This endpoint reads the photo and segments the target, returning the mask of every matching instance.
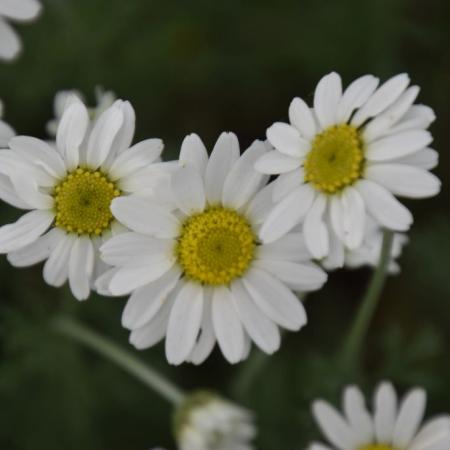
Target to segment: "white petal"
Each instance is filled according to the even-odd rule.
[[[45,281],[52,286],[59,287],[63,285],[67,279],[69,271],[69,260],[72,247],[76,239],[76,235],[65,235],[59,242],[51,253],[44,266],[43,275]]]
[[[304,183],[304,168],[300,168],[290,172],[279,175],[273,183],[274,184],[273,199],[274,202],[278,202],[284,197],[302,184]]]
[[[109,288],[112,279],[120,268],[113,268],[107,270],[100,275],[95,281],[94,285],[96,292],[101,295],[108,296],[115,296],[111,292]]]
[[[121,109],[113,105],[100,115],[95,124],[93,129],[90,134],[87,146],[86,160],[88,165],[91,169],[96,169],[101,166],[106,159],[107,159],[112,147],[114,140],[122,126],[124,121],[124,115]]]
[[[214,288],[212,300],[212,320],[216,337],[220,348],[226,359],[233,364],[240,361],[244,345],[244,334],[242,324],[235,308],[233,296],[228,287],[220,286]]]
[[[129,266],[119,269],[116,274],[112,278],[109,287],[109,289],[113,295],[124,295],[129,293],[136,289],[154,281],[161,277],[175,265],[175,258],[167,256],[166,258],[148,264],[137,266]]]
[[[344,407],[348,422],[355,433],[357,437],[359,447],[369,442],[373,442],[374,436],[373,420],[366,407],[364,398],[361,392],[357,387],[352,386],[345,389],[344,394]]]
[[[350,186],[343,190],[340,200],[341,201],[342,215],[342,225],[343,239],[346,245],[351,251],[361,246],[364,236],[366,215],[364,201],[359,192],[353,187]]]
[[[8,177],[0,173],[0,199],[5,202],[17,208],[22,209],[32,209],[32,206],[17,195],[16,191],[13,185]]]
[[[419,94],[420,89],[416,86],[412,86],[405,91],[394,103],[381,114],[368,123],[364,129],[362,135],[366,142],[371,142],[384,134],[402,118],[410,108]]]
[[[298,330],[306,324],[307,320],[305,311],[302,304],[294,294],[280,281],[268,273],[259,269],[251,268],[242,280],[246,288],[254,301],[257,305],[269,318],[283,327],[290,330]]]
[[[274,150],[275,151],[270,151],[265,154],[258,159],[255,164],[255,169],[260,172],[266,174],[278,174],[292,171],[300,166],[301,162],[300,158],[294,158],[283,154],[278,151]]]
[[[7,148],[10,140],[16,133],[12,127],[4,121],[0,120],[0,149],[3,148]],[[0,112],[0,119],[1,117],[1,110]]]
[[[0,60],[11,60],[17,57],[22,48],[20,40],[17,34],[9,24],[0,16]]]
[[[175,237],[178,233],[180,224],[178,220],[165,208],[149,200],[143,199],[136,196],[128,196],[114,199],[111,205],[111,210],[116,219],[124,225],[136,232],[161,238],[168,238]]]
[[[111,153],[116,156],[130,148],[134,136],[135,128],[135,123],[136,121],[135,112],[132,106],[129,101],[116,100],[113,105],[117,107],[122,111],[123,115],[123,122],[122,126],[116,135],[112,147]]]
[[[273,353],[279,349],[281,340],[278,326],[264,314],[255,303],[240,280],[236,280],[231,286],[234,304],[237,311],[246,331],[258,347],[263,351],[269,354]]]
[[[397,397],[393,386],[389,383],[382,383],[378,388],[375,394],[375,410],[374,417],[375,431],[377,442],[391,442],[397,416]]]
[[[430,125],[436,118],[434,111],[429,107],[425,105],[417,104],[412,106],[398,123],[390,129],[389,133],[392,134],[397,133],[403,131],[414,129],[427,129]]]
[[[333,72],[321,78],[316,88],[314,96],[314,111],[320,124],[323,129],[335,124],[337,119],[337,110],[342,94],[342,84],[340,76],[337,73]]]
[[[10,177],[12,183],[16,194],[25,202],[34,208],[42,210],[49,210],[53,208],[54,202],[54,198],[51,196],[42,192],[34,179],[25,172],[17,172]]]
[[[92,243],[89,237],[85,236],[79,236],[75,241],[71,250],[69,262],[69,285],[74,296],[79,300],[84,300],[89,297],[90,291],[91,278],[93,273],[94,263],[94,251]]]
[[[370,161],[376,162],[389,160],[405,156],[411,154],[428,146],[432,141],[432,136],[428,131],[420,130],[412,130],[385,137],[370,143],[367,148],[365,156]]]
[[[47,233],[38,238],[32,243],[18,250],[8,254],[8,260],[14,267],[24,267],[36,264],[48,258],[51,252],[57,245],[64,235],[63,231],[57,228],[53,228]]]
[[[187,215],[189,215],[201,212],[205,207],[206,203],[206,199],[203,178],[197,169],[191,166],[184,166],[186,167],[181,167],[171,176],[171,187],[174,199],[179,209]]]
[[[324,195],[317,195],[305,218],[303,229],[306,244],[310,252],[315,259],[320,259],[326,256],[329,250],[329,235],[328,230],[323,219],[327,204],[327,197]]]
[[[409,393],[400,406],[398,415],[394,430],[392,441],[394,447],[401,448],[407,448],[410,444],[419,427],[424,415],[426,403],[426,394],[424,390],[420,389],[415,389]]]
[[[309,140],[313,139],[317,132],[316,123],[314,118],[309,107],[302,99],[297,97],[293,99],[290,105],[289,110],[289,119],[292,125],[299,131],[301,136]]]
[[[170,314],[167,332],[166,343],[166,355],[169,363],[176,365],[181,364],[189,355],[194,345],[198,335],[202,318],[203,306],[203,289],[201,285],[193,283],[187,282],[181,289],[176,298]]]
[[[125,328],[132,329],[140,328],[152,319],[167,300],[168,295],[172,292],[181,275],[181,270],[175,266],[161,277],[153,282],[135,290],[130,297],[124,309],[122,316],[122,324]]]
[[[365,75],[355,80],[348,86],[343,94],[338,106],[337,115],[337,123],[344,123],[348,122],[354,110],[361,107],[370,97],[378,86],[379,79],[371,75]]]
[[[284,261],[295,261],[299,262],[304,261],[308,261],[312,258],[306,246],[303,234],[299,233],[289,233],[274,242],[262,245],[258,247],[257,258],[260,259],[279,260]]]
[[[4,16],[11,19],[19,21],[27,21],[32,19],[36,17],[39,13],[41,9],[40,3],[36,0],[2,0],[0,3],[0,16]]]
[[[164,259],[173,252],[175,242],[170,239],[158,239],[137,233],[133,232],[123,232],[113,237],[103,244],[100,249],[103,260],[108,264],[112,266],[137,266],[143,264],[151,264]]]
[[[377,115],[383,111],[398,99],[407,87],[410,81],[407,74],[400,74],[391,78],[378,88],[377,90],[361,108],[356,112],[351,121],[352,125],[359,127],[361,125],[368,119]]]
[[[173,303],[172,295],[162,306],[155,315],[152,320],[143,326],[132,331],[130,335],[130,343],[140,350],[153,346],[163,339],[166,333],[169,318]]]
[[[52,223],[54,216],[52,212],[48,211],[35,210],[25,214],[14,223],[0,227],[0,253],[6,253],[20,249],[32,243],[44,233]]]
[[[315,193],[309,185],[303,185],[293,191],[275,206],[260,230],[260,237],[264,243],[269,243],[278,239],[291,230],[295,225],[299,224],[308,211],[312,204],[315,197]]]
[[[439,155],[437,151],[431,148],[427,148],[410,155],[392,160],[390,160],[390,163],[394,163],[410,165],[423,169],[428,170],[434,169],[438,165],[439,159]]]
[[[299,158],[305,155],[305,153],[309,150],[310,146],[309,141],[301,137],[299,131],[295,128],[288,124],[280,122],[277,122],[267,129],[266,134],[267,138],[272,146],[276,148],[280,152],[285,155],[295,158]]]
[[[223,188],[224,183],[227,176],[235,162],[239,159],[240,152],[238,139],[234,133],[228,133],[224,132],[219,137],[213,149],[208,162],[205,175],[205,187],[207,199],[210,204],[216,204],[220,202],[222,198]]]
[[[211,302],[212,298],[212,289],[208,288],[204,288],[204,302],[201,329],[199,336],[189,357],[189,361],[196,365],[198,365],[205,361],[206,359],[211,353],[214,348],[216,341],[212,319],[212,312],[211,310],[212,306]]]
[[[383,187],[369,180],[361,180],[354,185],[362,196],[366,204],[367,209],[372,216],[384,227],[397,231],[405,231],[409,229],[413,221],[412,213],[397,200]]]
[[[315,442],[311,444],[307,447],[307,450],[333,450],[331,447],[324,445],[320,443],[315,443]]]
[[[245,212],[246,216],[250,219],[251,223],[256,224],[261,224],[267,217],[273,207],[274,203],[272,199],[273,197],[273,193],[274,183],[271,183],[260,190],[251,200],[248,205]]]
[[[51,175],[56,178],[61,178],[65,176],[66,172],[64,163],[57,151],[45,142],[36,138],[24,136],[18,136],[11,139],[9,143],[10,148],[14,151],[35,164],[43,168]]]
[[[330,235],[330,250],[328,256],[321,261],[321,265],[327,270],[332,270],[344,267],[345,257],[344,246],[341,240],[338,238],[333,230],[331,230]]]
[[[442,444],[446,439],[450,439],[450,416],[442,416],[428,421],[421,429],[416,436],[410,446],[410,450],[431,450],[432,446]],[[449,447],[441,447],[444,449]]]
[[[89,124],[89,119],[87,110],[83,103],[77,98],[73,98],[72,102],[65,110],[59,124],[56,137],[57,148],[66,162],[67,169],[71,170],[75,169],[79,162],[79,148],[83,141]]]
[[[321,400],[313,402],[313,414],[320,427],[330,443],[342,450],[348,450],[356,447],[357,439],[354,431],[350,427],[339,413],[329,404]]]
[[[300,264],[296,262],[264,259],[254,261],[254,266],[263,270],[275,276],[290,288],[301,292],[316,290],[322,287],[327,279],[327,274],[317,266],[313,264]]]
[[[181,146],[179,158],[180,165],[191,165],[198,170],[201,175],[203,176],[205,172],[208,160],[208,154],[206,149],[202,141],[198,135],[193,133],[185,137]]]
[[[164,146],[162,141],[159,139],[147,139],[122,152],[114,161],[108,173],[109,178],[114,181],[115,180],[128,176],[154,162],[160,156]]]
[[[223,205],[232,207],[238,209],[245,205],[255,194],[260,187],[265,177],[254,169],[255,162],[259,159],[259,157],[265,154],[267,150],[263,142],[259,141],[255,141],[243,154],[235,163],[232,167],[225,181],[223,191],[222,201]]]
[[[441,183],[437,177],[425,170],[407,165],[399,164],[374,164],[367,167],[365,173],[366,178],[375,182],[385,187],[395,195],[403,196],[413,198],[424,198],[436,195],[440,190]]]

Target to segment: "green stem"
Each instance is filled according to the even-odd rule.
[[[364,339],[365,339],[370,323],[376,309],[386,278],[390,260],[393,237],[393,232],[385,230],[383,237],[382,247],[378,264],[373,274],[361,303],[355,320],[344,342],[341,358],[344,367],[349,367],[355,365],[359,357]]]
[[[145,364],[130,352],[104,337],[91,330],[84,325],[66,316],[60,315],[54,320],[53,325],[57,332],[71,338],[107,358],[135,377],[169,401],[175,405],[182,403],[185,397],[184,393],[178,388],[149,366]]]

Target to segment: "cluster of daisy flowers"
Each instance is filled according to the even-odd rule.
[[[55,98],[55,118],[46,125],[51,141],[16,135],[13,129],[0,119],[0,199],[25,212],[15,223],[0,226],[0,250],[16,268],[43,262],[43,278],[49,284],[58,288],[67,282],[74,297],[85,301],[93,291],[106,296],[129,296],[122,317],[122,325],[130,331],[130,342],[138,349],[150,348],[163,339],[169,364],[203,363],[217,345],[230,364],[247,359],[253,343],[268,355],[280,349],[281,330],[298,331],[308,323],[303,299],[307,293],[323,288],[330,270],[378,264],[385,231],[393,233],[387,269],[393,274],[400,270],[397,262],[414,217],[397,197],[424,198],[438,194],[441,182],[429,171],[437,165],[437,152],[429,147],[433,138],[427,129],[435,118],[431,108],[415,103],[419,90],[404,73],[379,84],[377,77],[363,75],[343,90],[340,76],[334,72],[322,78],[315,91],[312,107],[299,97],[293,100],[288,110],[289,122],[277,122],[268,128],[265,140],[256,140],[243,151],[235,133],[223,132],[209,151],[197,133],[184,137],[177,160],[162,161],[163,141],[154,137],[134,144],[135,112],[130,103],[116,98],[113,93],[98,90],[96,108],[87,108],[78,92],[62,92]],[[316,402],[312,411],[330,443],[340,450],[443,450],[448,448],[449,418],[436,419],[418,431],[426,401],[422,390],[413,391],[399,407],[392,386],[383,383],[376,394],[374,416],[367,411],[360,390],[349,387],[344,394],[345,419],[326,403]],[[179,409],[177,433],[180,449],[251,449],[255,430],[250,412],[208,393],[191,395]],[[9,1],[0,0],[0,15],[8,10]],[[310,450],[331,450],[322,444],[313,443]]]

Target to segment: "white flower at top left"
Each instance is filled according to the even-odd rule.
[[[20,52],[22,48],[20,38],[8,22],[9,20],[21,22],[26,22],[35,19],[39,14],[41,10],[41,3],[37,0],[0,0],[0,59],[11,60],[15,58]]]
[[[166,176],[167,163],[161,163],[159,159],[163,146],[161,139],[147,139],[130,148],[135,126],[135,113],[130,103],[118,100],[98,118],[94,127],[89,131],[89,116],[85,105],[75,96],[69,99],[57,131],[55,149],[45,142],[32,137],[18,136],[10,139],[10,149],[0,151],[0,173],[9,178],[9,184],[0,185],[0,198],[17,208],[28,210],[18,221],[0,228],[0,253],[7,253],[9,261],[15,266],[27,266],[46,260],[43,272],[44,279],[50,285],[59,287],[68,280],[73,295],[81,301],[89,296],[94,280],[108,268],[100,259],[98,249],[110,236],[121,232],[125,228],[113,218],[110,208],[113,199],[129,194],[144,195],[151,193],[154,186]]]

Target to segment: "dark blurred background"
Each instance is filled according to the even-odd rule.
[[[402,392],[417,383],[427,388],[430,398],[429,414],[450,411],[450,225],[449,192],[446,182],[450,175],[449,143],[450,139],[450,3],[445,0],[314,0],[260,1],[43,0],[44,10],[39,22],[19,27],[25,50],[16,64],[0,64],[0,95],[6,106],[6,119],[21,134],[45,137],[45,123],[53,116],[52,101],[57,90],[77,88],[93,103],[94,86],[101,85],[133,103],[138,115],[137,138],[160,137],[166,142],[166,158],[175,158],[184,135],[196,131],[210,147],[223,129],[237,132],[243,147],[262,136],[272,122],[285,118],[290,100],[297,94],[311,101],[318,78],[334,69],[342,75],[345,85],[361,74],[372,73],[384,79],[405,70],[422,89],[419,101],[432,106],[438,118],[432,129],[441,160],[436,174],[444,181],[442,193],[434,199],[408,203],[416,219],[401,261],[402,273],[389,279],[364,349],[362,370],[342,374],[333,359],[351,322],[371,272],[367,269],[335,272],[323,290],[307,298],[309,325],[303,332],[287,335],[280,351],[272,358],[262,359],[256,350],[247,363],[230,367],[217,352],[203,366],[174,368],[167,365],[161,345],[139,355],[185,388],[211,387],[256,411],[259,428],[258,447],[263,450],[302,449],[319,434],[310,417],[309,404],[318,395],[338,402],[343,385],[357,381],[369,394],[379,379],[392,379]],[[119,325],[124,300],[96,297],[79,304],[66,289],[56,290],[44,284],[40,267],[13,269],[2,256],[0,260],[0,449],[5,450],[142,450],[158,445],[174,450],[169,405],[117,367],[51,331],[48,321],[56,312],[64,311],[127,346],[127,332]],[[17,219],[20,212],[1,204],[1,224]]]

